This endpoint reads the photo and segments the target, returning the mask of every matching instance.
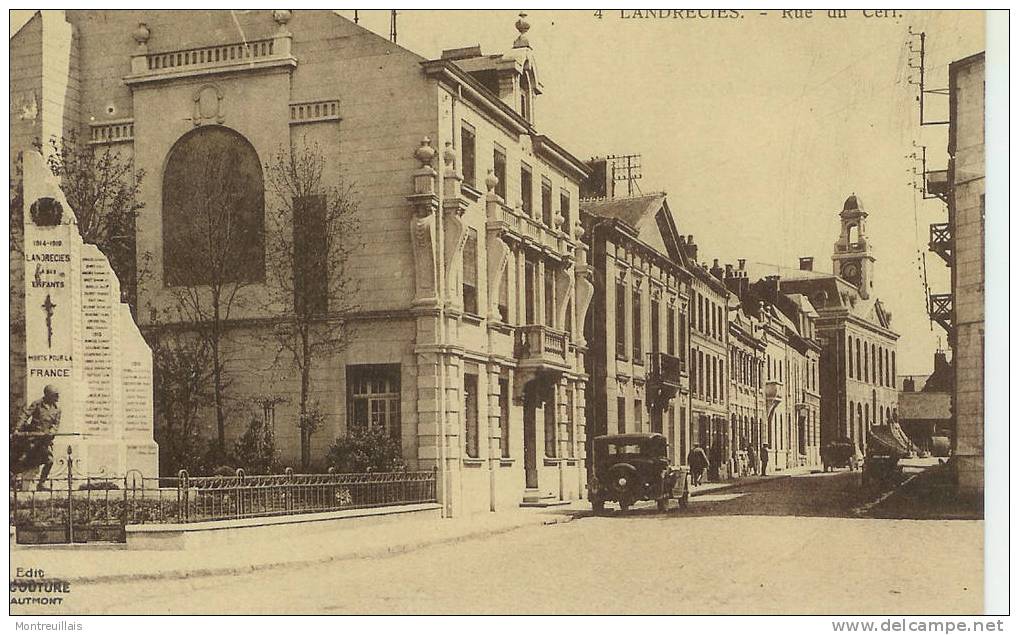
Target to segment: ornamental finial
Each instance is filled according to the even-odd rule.
[[[146,23],[139,23],[134,31],[133,30],[132,36],[140,48],[145,47],[146,46],[151,34],[150,30]]]
[[[456,152],[451,141],[446,141],[443,153],[443,159],[445,166],[449,169],[454,169],[455,167]]]
[[[519,17],[515,24],[519,34],[513,45],[513,48],[530,48],[529,40],[526,35],[531,26],[527,19],[527,13],[522,11],[519,15]]]
[[[421,163],[421,167],[430,167],[431,163],[435,156],[436,151],[431,145],[431,139],[427,136],[422,139],[421,144],[416,150],[414,154],[415,158]]]
[[[499,182],[498,178],[495,174],[494,170],[489,169],[485,181],[486,191],[489,193],[494,193],[495,189]]]

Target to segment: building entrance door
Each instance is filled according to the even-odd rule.
[[[524,455],[525,487],[531,489],[538,487],[536,452],[536,416],[539,400],[532,385],[525,388],[523,428]]]

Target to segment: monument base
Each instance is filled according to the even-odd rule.
[[[58,438],[53,445],[54,466],[51,474],[52,478],[66,477],[67,448],[71,447],[73,463],[72,478],[96,478],[119,479],[134,471],[138,471],[143,478],[158,478],[158,447],[155,442],[142,440],[131,440],[113,441],[104,439],[90,440],[80,439],[62,440]]]

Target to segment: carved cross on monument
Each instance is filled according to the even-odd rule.
[[[52,302],[50,294],[47,294],[44,303],[41,305],[46,314],[46,321],[47,333],[48,347],[52,348],[52,333],[53,335],[52,324],[53,310],[57,305]]]

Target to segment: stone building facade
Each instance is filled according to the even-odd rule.
[[[439,60],[427,60],[329,11],[67,11],[67,64],[47,67],[46,73],[67,74],[61,133],[74,129],[94,143],[115,149],[146,174],[141,190],[145,205],[138,222],[137,253],[150,255],[154,275],[139,288],[139,319],[148,330],[187,329],[189,322],[167,323],[174,306],[174,244],[187,243],[180,233],[179,212],[203,193],[176,187],[203,149],[215,146],[236,159],[245,222],[252,223],[252,235],[268,231],[266,211],[279,202],[265,185],[262,169],[276,154],[301,145],[315,145],[324,153],[323,181],[349,183],[358,204],[359,235],[346,271],[357,282],[350,298],[327,298],[326,303],[357,308],[323,315],[349,324],[347,347],[312,368],[313,397],[325,413],[325,426],[314,436],[313,458],[319,462],[333,439],[356,426],[380,426],[397,438],[410,468],[438,470],[440,496],[448,515],[515,507],[523,500],[570,500],[584,494],[585,382],[583,325],[593,290],[585,246],[576,238],[577,204],[586,166],[536,129],[534,115],[542,86],[522,15],[512,49],[504,55],[483,55],[478,47],[446,51]],[[282,459],[294,465],[300,450],[295,406],[300,380],[291,369],[278,367],[262,336],[278,315],[265,307],[270,283],[264,274],[262,245],[250,244],[248,265],[236,271],[244,285],[228,324],[231,409],[239,414],[227,430],[231,441],[243,432],[245,408],[268,395],[284,398],[271,413]]]
[[[759,458],[767,424],[767,403],[765,397],[763,368],[765,368],[767,343],[765,339],[763,321],[757,317],[761,312],[761,306],[749,296],[750,282],[744,267],[745,262],[741,261],[739,269],[726,265],[725,282],[730,291],[739,300],[739,304],[731,309],[729,315],[729,366],[731,370],[729,380],[730,437],[734,440],[735,450],[746,454],[739,457],[750,461],[751,456]]]
[[[683,463],[690,446],[688,422],[689,382],[687,367],[687,318],[690,276],[683,266],[686,258],[680,249],[679,236],[664,193],[636,197],[585,199],[581,202],[581,219],[595,277],[595,294],[585,336],[590,349],[586,359],[589,378],[587,420],[589,441],[598,435],[631,432],[658,432],[668,436],[671,460],[677,464]]]
[[[955,61],[949,65],[949,94],[948,171],[928,174],[928,190],[940,196],[948,205],[948,222],[931,225],[931,250],[943,257],[951,269],[951,293],[931,296],[931,314],[948,332],[955,372],[955,384],[952,393],[952,409],[956,424],[953,449],[960,493],[980,497],[983,493],[984,473],[984,347],[985,275],[984,229],[985,155],[984,145],[985,87],[985,57],[983,52]]]
[[[841,232],[833,253],[833,274],[813,271],[813,258],[801,258],[800,269],[769,268],[778,272],[780,289],[785,295],[803,295],[817,312],[817,333],[823,343],[820,358],[820,390],[821,444],[845,437],[864,451],[868,429],[874,425],[886,425],[897,418],[896,347],[898,335],[891,327],[891,313],[876,296],[874,284],[875,260],[870,250],[865,225],[867,213],[857,197],[853,195],[847,198],[840,213]]]
[[[716,259],[711,269],[697,262],[697,246],[689,235],[685,244],[692,279],[690,298],[690,387],[691,400],[690,411],[691,444],[701,444],[710,459],[709,479],[728,479],[734,439],[730,435],[730,421],[728,381],[729,337],[729,310],[731,295],[723,281],[723,272]]]

